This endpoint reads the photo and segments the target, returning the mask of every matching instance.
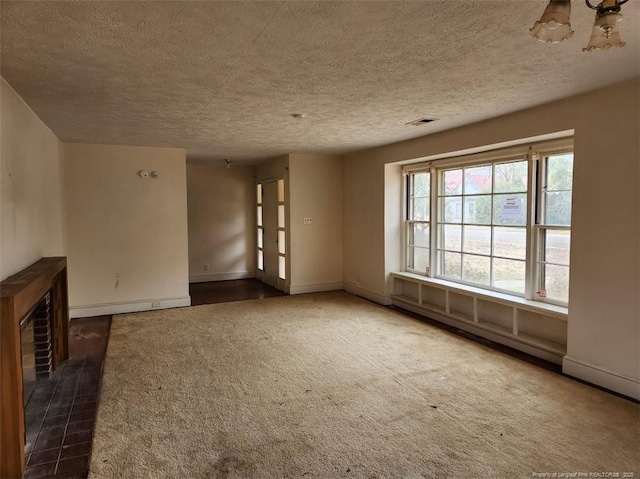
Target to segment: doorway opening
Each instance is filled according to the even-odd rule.
[[[257,278],[281,291],[286,291],[287,271],[287,245],[285,179],[279,179],[274,181],[268,181],[257,184],[256,190],[257,208]]]

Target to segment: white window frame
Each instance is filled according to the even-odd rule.
[[[571,226],[545,224],[542,217],[544,210],[544,185],[546,157],[574,152],[572,137],[538,144],[529,144],[502,150],[495,150],[462,157],[455,157],[418,164],[406,165],[403,169],[403,219],[404,217],[402,259],[405,271],[429,277],[523,298],[567,307],[569,303],[548,298],[540,294],[542,277],[541,264],[542,253],[540,249],[542,245],[541,236],[545,230],[571,230]],[[528,168],[526,225],[521,227],[526,229],[525,275],[525,290],[523,294],[494,287],[442,276],[439,271],[438,254],[438,234],[442,223],[438,205],[440,190],[441,172],[448,169],[497,164],[518,160],[527,161]],[[430,235],[430,250],[429,267],[426,272],[409,268],[409,241],[411,224],[428,222]],[[411,210],[411,175],[421,172],[429,172],[431,181],[430,190],[430,214],[429,221],[417,221],[410,218]],[[460,194],[464,203],[464,194]],[[492,191],[491,196],[497,194]]]
[[[548,264],[569,267],[569,273],[571,268],[570,263],[567,265],[542,260],[544,246],[542,240],[542,236],[544,232],[549,230],[560,231],[567,231],[571,234],[571,225],[559,225],[546,222],[544,215],[546,210],[544,189],[545,190],[547,186],[545,182],[547,178],[547,159],[552,156],[556,156],[570,153],[574,153],[573,149],[573,145],[569,147],[560,148],[562,147],[539,148],[535,153],[534,159],[537,166],[537,173],[536,177],[537,185],[536,211],[534,212],[532,229],[533,235],[533,255],[535,264],[533,264],[532,299],[543,302],[563,306],[568,306],[568,302],[553,299],[540,294],[543,284],[542,271],[541,264]]]
[[[420,172],[430,172],[429,209],[429,220],[422,220],[408,219],[408,214],[412,209],[414,196],[413,193],[413,186],[410,180],[410,176],[405,176],[404,186],[405,190],[405,200],[404,205],[405,211],[403,215],[405,219],[405,225],[403,229],[404,234],[403,239],[404,248],[403,261],[406,271],[421,274],[429,275],[431,270],[432,261],[431,252],[431,231],[432,215],[433,211],[432,206],[432,195],[431,188],[433,185],[433,176],[429,170],[421,170]],[[409,239],[411,236],[411,229],[414,224],[425,224],[429,226],[430,237],[429,250],[429,264],[425,271],[420,270],[410,267],[409,258],[409,252],[411,248],[425,248],[409,244]]]

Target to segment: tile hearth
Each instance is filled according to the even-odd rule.
[[[47,477],[62,478],[87,478],[95,416],[97,408],[104,355],[106,347],[110,323],[110,317],[71,320],[69,331],[69,343],[70,359],[62,363],[48,379],[39,379],[27,404],[25,412],[26,426],[26,437],[25,458],[26,462],[25,479],[38,479]]]
[[[61,364],[48,379],[39,379],[27,404],[25,412],[27,428],[25,479],[60,478],[83,479],[87,477],[93,437],[93,429],[98,403],[103,364],[111,321],[110,316],[71,320],[69,328],[69,359]],[[284,295],[284,293],[254,279],[245,279],[219,282],[190,284],[190,293],[193,305],[253,299]]]

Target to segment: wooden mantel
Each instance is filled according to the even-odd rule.
[[[23,478],[25,463],[25,428],[23,380],[22,376],[21,321],[30,314],[46,294],[50,291],[52,344],[53,350],[53,368],[68,357],[68,299],[66,257],[50,257],[41,259],[27,268],[0,283],[0,359],[1,389],[0,396],[0,478]]]

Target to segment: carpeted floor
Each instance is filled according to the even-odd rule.
[[[545,477],[537,474],[618,472],[639,474],[640,421],[638,405],[507,356],[401,314],[341,292],[282,297],[116,316],[112,322],[90,468],[90,478],[520,478]]]

